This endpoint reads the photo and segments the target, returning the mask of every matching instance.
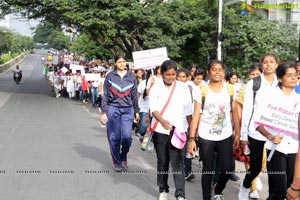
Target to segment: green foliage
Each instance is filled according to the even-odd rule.
[[[14,53],[10,54],[7,54],[0,56],[0,64],[3,64],[7,62],[20,55],[20,53]]]
[[[296,26],[289,24],[266,20],[259,16],[254,14],[241,16],[235,9],[225,9],[224,11],[225,21],[223,29],[224,40],[222,44],[223,50],[223,60],[232,71],[237,71],[240,75],[246,76],[248,68],[253,62],[258,62],[263,54],[270,52],[277,54],[280,60],[296,60],[298,48],[298,38]]]
[[[94,58],[98,58],[106,60],[112,58],[112,54],[106,49],[105,49],[101,46],[97,45],[95,41],[92,40],[90,36],[86,34],[81,34],[76,40],[72,42],[72,44],[70,48],[70,51],[75,52],[78,54],[83,55],[87,58],[90,59]]]
[[[70,45],[70,38],[61,31],[63,30],[54,23],[46,22],[43,23],[39,24],[36,29],[33,38],[36,43],[48,44],[47,45],[47,47],[49,47],[61,50],[64,49],[68,49]]]
[[[0,35],[1,39],[0,44],[0,55],[2,54],[6,54],[10,52],[12,53],[21,52],[25,50],[29,50],[33,48],[34,47],[34,43],[32,38],[25,36],[23,36],[17,33],[13,32],[8,29],[1,27],[0,28]]]
[[[2,27],[0,27],[0,39],[1,37],[0,44],[0,55],[4,53],[8,53],[10,51],[11,41],[12,43],[13,34],[9,29]]]
[[[160,0],[146,0],[142,1],[130,0],[38,0],[31,1],[26,0],[1,0],[0,8],[4,12],[20,12],[26,14],[30,18],[40,18],[52,23],[42,25],[36,31],[35,41],[43,43],[46,41],[59,48],[69,46],[69,40],[62,36],[60,32],[56,27],[70,27],[82,34],[71,46],[71,50],[85,55],[90,58],[106,58],[117,53],[123,53],[130,57],[134,51],[163,47],[167,47],[169,57],[185,67],[192,63],[199,63],[201,67],[205,66],[209,59],[213,58],[216,53],[217,45],[217,22],[218,0],[174,0],[167,3]],[[287,24],[282,24],[269,21],[254,14],[240,16],[240,2],[236,0],[224,0],[223,32],[224,40],[222,45],[223,55],[223,60],[230,69],[244,75],[252,62],[258,61],[262,54],[269,52],[275,52],[281,60],[295,60],[297,53],[298,38],[295,26]],[[231,8],[227,8],[230,4]]]
[[[34,34],[33,38],[36,43],[47,43],[48,41],[48,37],[52,32],[52,31],[57,29],[52,23],[46,22],[45,23],[41,23],[37,26],[35,31]]]
[[[70,38],[62,32],[60,31],[55,31],[57,30],[53,31],[52,32],[47,38],[48,46],[59,50],[66,49],[70,46]]]
[[[10,5],[10,11],[20,11],[24,13],[29,14],[31,18],[42,18],[52,23],[58,24],[62,24],[73,27],[81,33],[85,32],[90,34],[92,39],[99,45],[107,49],[113,54],[121,51],[131,58],[133,51],[155,48],[166,46],[168,50],[169,57],[183,63],[186,58],[188,63],[196,62],[200,59],[206,60],[207,38],[210,32],[211,34],[215,26],[213,21],[207,12],[207,0],[176,0],[169,3],[165,3],[160,0],[147,0],[143,1],[129,0],[104,0],[100,1],[82,0],[55,0],[57,1],[41,0],[30,1],[28,0],[4,0],[0,5],[1,9],[5,9],[5,5]],[[192,51],[195,56],[190,56]],[[34,39],[38,42],[43,40]]]

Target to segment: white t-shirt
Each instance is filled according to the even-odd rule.
[[[92,87],[97,88],[98,88],[98,87],[100,83],[100,81],[93,81],[92,83]]]
[[[205,100],[203,110],[200,121],[198,129],[198,133],[201,138],[208,140],[214,141],[218,141],[223,140],[229,137],[233,134],[230,111],[231,109],[230,100],[230,96],[227,88],[227,84],[224,83],[224,85],[221,91],[217,93],[211,90],[207,86],[208,91]],[[194,100],[202,104],[202,98],[200,94],[194,94]]]
[[[242,84],[238,83],[237,83],[233,85],[234,87],[234,94],[233,99],[235,99],[236,98],[239,91],[242,86]]]
[[[149,96],[145,96],[145,98],[143,98],[144,91],[146,88],[146,80],[142,80],[139,84],[137,90],[140,95],[139,102],[138,100],[140,111],[138,112],[144,112],[148,113],[149,109]],[[150,83],[149,82],[147,88],[151,87],[150,86]]]
[[[54,87],[60,90],[62,89],[61,86],[61,81],[62,81],[61,77],[57,76],[59,75],[54,75],[53,77]]]
[[[177,128],[181,131],[186,131],[187,129],[186,116],[192,115],[192,101],[189,88],[185,83],[176,80],[176,87],[174,91],[173,95],[165,111],[162,116],[166,120],[170,122]],[[160,112],[167,101],[168,98],[174,85],[174,82],[168,89],[164,84],[162,79],[156,79],[155,85],[151,88],[149,96],[149,102],[151,113],[155,111]],[[155,131],[164,134],[169,135],[170,131],[163,128],[159,122]],[[157,119],[153,118],[151,126],[153,127],[156,120]]]
[[[279,104],[282,102],[282,107],[291,113],[294,113],[291,115],[284,115],[274,123],[278,125],[277,123],[284,123],[288,121],[292,121],[297,128],[298,120],[298,115],[300,111],[300,95],[293,91],[290,95],[286,95],[279,87],[275,88],[270,88],[264,93],[269,98],[265,98],[258,103],[256,108],[257,110],[256,115],[253,117],[256,122],[261,115],[260,111],[264,110],[263,108],[267,106],[271,102]],[[276,146],[276,150],[280,152],[285,154],[292,153],[297,153],[299,144],[298,139],[298,135],[290,134],[283,131],[279,131],[278,129],[273,128],[264,126],[270,134],[275,135],[281,134],[284,136],[281,142]],[[274,144],[271,140],[266,139],[266,145],[265,145],[267,149],[271,150]],[[255,128],[259,127],[255,123]]]
[[[55,72],[52,71],[48,72],[47,77],[48,75],[48,80],[52,82],[53,82],[53,79],[54,73]]]
[[[253,138],[257,140],[264,141],[267,139],[257,131],[256,130],[254,126],[254,121],[253,121],[256,111],[256,106],[259,101],[263,101],[266,97],[267,99],[269,97],[265,95],[267,91],[271,88],[273,88],[277,87],[278,83],[277,77],[275,75],[272,85],[270,85],[268,81],[265,78],[263,74],[261,76],[261,84],[260,88],[257,92],[255,99],[254,105],[253,107],[253,80],[251,80],[247,83],[246,88],[243,106],[242,115],[241,135],[240,139],[244,141],[248,141],[248,135]],[[254,107],[254,110],[253,115],[251,120],[251,117],[252,109]],[[249,126],[249,131],[248,128],[248,124]]]

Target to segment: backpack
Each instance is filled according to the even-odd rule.
[[[252,111],[249,122],[248,121],[248,125],[247,129],[250,133],[249,129],[250,123],[252,119],[254,111],[254,107],[256,95],[258,90],[260,89],[261,83],[261,76],[258,76],[252,79],[253,81],[253,88],[252,86],[253,94],[253,100],[252,107]]]
[[[207,85],[203,85],[201,89],[201,96],[202,94],[201,101],[202,101],[201,104],[201,110],[203,111],[204,106],[205,102],[205,99],[208,92],[208,87]],[[227,89],[230,96],[230,107],[231,105],[233,100],[234,92],[234,86],[230,84],[227,84]],[[230,112],[232,110],[231,108]]]

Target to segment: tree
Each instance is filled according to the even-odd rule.
[[[11,46],[13,34],[10,30],[4,27],[0,27],[0,38],[1,36],[0,45],[0,55],[4,53],[6,53],[11,50],[8,48]]]
[[[33,39],[27,36],[23,36],[8,29],[3,27],[0,27],[0,36],[2,40],[0,42],[0,54],[11,52],[12,53],[19,53],[24,50],[29,50],[33,48],[34,46],[34,44]]]
[[[68,49],[70,45],[70,38],[61,31],[52,31],[52,32],[47,38],[48,46],[59,50]]]
[[[45,23],[40,23],[36,28],[34,33],[33,38],[36,43],[47,43],[48,37],[52,32],[54,30],[59,30],[56,26],[51,23],[47,22],[43,22]]]
[[[297,56],[297,44],[298,39],[297,30],[295,25],[273,21],[269,21],[254,13],[250,15],[242,15],[234,9],[225,9],[224,11],[225,21],[223,29],[224,40],[223,45],[224,61],[232,71],[236,71],[240,74],[246,76],[248,67],[254,62],[258,62],[261,56],[268,52],[276,53],[281,60],[296,60]]]
[[[108,49],[111,54],[124,53],[130,58],[133,51],[162,47],[167,47],[169,58],[176,60],[184,67],[192,63],[200,63],[201,67],[206,66],[207,61],[213,58],[216,53],[217,31],[217,0],[176,0],[166,3],[160,0],[58,0],[54,1],[44,0],[1,0],[0,9],[4,12],[20,12],[31,18],[41,18],[52,23],[57,27],[66,26],[76,30],[83,35],[83,32],[96,43],[96,48],[84,35],[81,41],[76,41],[82,45],[82,41],[87,41],[85,45],[90,47],[90,51],[86,50],[86,54],[93,57],[98,55],[96,51],[100,52],[102,56],[106,55],[104,49]],[[240,15],[240,3],[236,3],[228,10],[226,6],[236,2],[236,0],[224,0],[223,25],[223,60],[231,69],[244,74],[250,63],[257,61],[262,54],[268,51],[276,52],[283,60],[296,58],[295,53],[298,39],[295,27],[290,25],[267,21],[254,14],[244,16]],[[78,44],[73,44],[73,49],[79,50]]]
[[[30,18],[42,18],[53,23],[62,24],[73,27],[81,33],[88,32],[93,40],[99,45],[107,49],[112,53],[123,52],[130,58],[133,51],[167,46],[169,57],[178,61],[183,60],[186,56],[185,51],[190,46],[197,55],[197,59],[205,54],[205,43],[206,37],[212,30],[211,19],[206,13],[205,9],[202,5],[206,0],[195,1],[181,0],[164,3],[160,0],[147,0],[143,1],[131,0],[111,0],[107,1],[85,0],[58,0],[54,1],[42,0],[28,1],[30,0],[2,0],[0,4],[2,10],[8,9],[12,12],[20,12],[25,14]],[[199,47],[195,45],[189,45],[195,42],[202,46],[199,54]],[[196,32],[202,32],[195,36]]]
[[[70,48],[70,51],[75,52],[84,56],[89,59],[95,58],[99,58],[105,60],[107,60],[111,58],[112,56],[112,54],[106,49],[101,46],[97,45],[95,41],[94,42],[88,34],[81,34],[76,40],[72,42],[72,44]]]

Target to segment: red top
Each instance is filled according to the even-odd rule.
[[[85,77],[82,77],[82,91],[86,91],[89,90],[89,85],[87,81],[86,82]]]

